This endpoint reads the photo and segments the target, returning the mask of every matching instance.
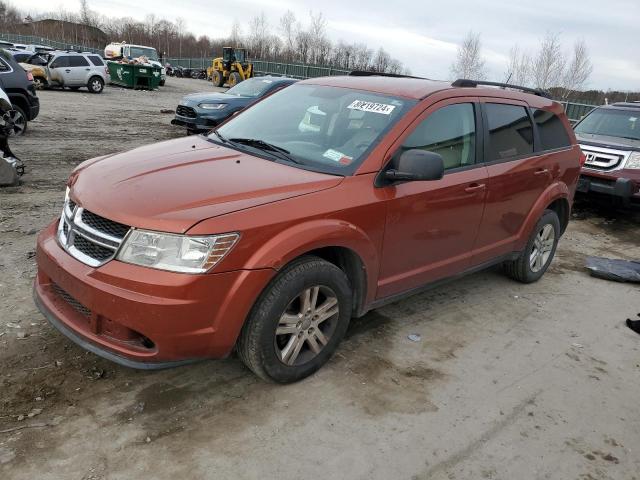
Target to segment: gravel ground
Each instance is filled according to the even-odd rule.
[[[205,479],[302,478],[359,479],[640,479],[640,337],[624,327],[624,320],[640,313],[639,287],[590,278],[583,269],[585,255],[595,254],[628,259],[640,258],[640,214],[579,204],[552,266],[541,282],[525,286],[507,280],[497,269],[481,272],[441,288],[384,307],[353,323],[336,357],[316,375],[295,385],[277,386],[260,382],[235,359],[205,362],[169,371],[143,372],[119,367],[80,349],[52,329],[32,304],[31,285],[35,274],[34,251],[35,234],[60,213],[65,180],[74,166],[85,159],[180,135],[160,109],[173,109],[183,94],[214,89],[201,80],[171,79],[158,93],[107,88],[100,96],[80,92],[42,91],[42,113],[26,136],[11,143],[29,170],[21,187],[0,190],[0,478],[5,479]]]

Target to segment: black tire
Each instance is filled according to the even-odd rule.
[[[231,72],[229,76],[228,83],[229,87],[232,87],[236,85],[242,81],[242,79],[241,75],[237,72]]]
[[[224,78],[222,74],[218,70],[214,70],[212,74],[212,81],[214,86],[218,87],[222,87],[224,83]]]
[[[542,216],[534,228],[525,248],[516,260],[510,261],[504,263],[504,270],[507,276],[522,283],[532,283],[537,281],[543,276],[554,257],[561,231],[558,215],[553,210],[545,210]],[[552,242],[547,239],[544,243],[540,240],[546,228],[548,232],[549,225],[553,230],[553,237]],[[544,258],[547,251],[548,257]],[[538,251],[538,257],[534,254]],[[534,259],[538,260],[537,265]],[[546,242],[546,246],[542,245]]]
[[[159,85],[160,86],[164,86],[165,84],[165,80],[160,80]]]
[[[12,110],[8,112],[9,118],[14,125],[9,134],[13,136],[20,136],[24,135],[27,131],[28,123],[28,118],[25,111],[19,105],[13,104],[12,106]]]
[[[283,269],[263,292],[253,307],[243,327],[236,346],[239,356],[246,366],[262,379],[279,383],[291,383],[302,379],[314,373],[330,359],[347,330],[351,316],[352,292],[347,276],[340,268],[315,256],[305,256],[293,262]],[[309,309],[307,315],[286,313],[296,303],[304,311],[302,296],[305,291],[318,289],[312,304],[313,310]],[[282,353],[288,348],[283,343],[299,342],[302,346],[290,360],[293,364],[285,364]],[[277,330],[285,316],[296,319],[288,326],[297,333],[276,334]],[[316,324],[314,318],[325,315],[326,320],[320,319]],[[317,342],[318,337],[324,339],[324,346]],[[313,351],[311,339],[319,351]],[[331,301],[333,306],[323,309]],[[316,316],[315,306],[319,307]],[[326,296],[321,292],[329,292]],[[336,305],[338,310],[334,312]]]
[[[104,82],[101,77],[97,76],[92,76],[89,80],[87,84],[87,87],[90,93],[98,94],[103,92],[104,86]]]

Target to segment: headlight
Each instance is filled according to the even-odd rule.
[[[627,161],[624,168],[635,169],[640,169],[640,152],[632,152]]]
[[[235,233],[207,236],[194,236],[171,234],[134,229],[127,237],[117,257],[120,261],[163,270],[186,273],[204,273],[216,265],[232,248],[239,238],[239,234]]]
[[[204,109],[215,110],[221,110],[227,107],[227,104],[215,103],[201,103],[197,106]]]

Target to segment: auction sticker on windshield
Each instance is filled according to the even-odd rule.
[[[345,155],[341,152],[331,149],[327,149],[323,155],[324,157],[339,163],[343,165],[349,165],[353,159],[353,158]]]
[[[387,115],[391,114],[396,107],[393,105],[371,102],[359,100],[355,100],[346,108],[350,109],[376,113]]]

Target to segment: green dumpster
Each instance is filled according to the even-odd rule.
[[[139,89],[146,89],[153,90],[158,88],[161,76],[161,68],[156,66],[150,65],[129,64],[107,61],[110,78],[110,83],[128,88]]]

